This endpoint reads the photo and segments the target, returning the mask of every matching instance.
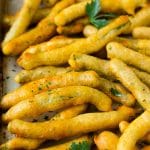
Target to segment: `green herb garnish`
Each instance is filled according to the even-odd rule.
[[[122,95],[122,93],[121,93],[117,90],[113,88],[110,89],[110,90],[113,95],[119,97],[123,96]]]
[[[68,149],[71,150],[90,150],[91,148],[91,144],[86,141],[82,141],[84,142],[75,143],[75,142],[72,143],[70,148]]]
[[[86,7],[86,12],[89,18],[91,24],[92,24],[97,28],[101,28],[105,26],[109,23],[109,20],[107,19],[111,19],[116,17],[117,16],[111,13],[105,14],[99,14],[101,10],[101,7],[100,0],[92,0],[92,2],[87,4]]]

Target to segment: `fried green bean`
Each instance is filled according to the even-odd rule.
[[[131,122],[127,128],[121,136],[118,143],[117,148],[117,150],[133,150],[135,148],[136,142],[140,139],[145,135],[146,135],[146,133],[150,131],[150,112],[148,111],[146,111],[139,116],[132,122]]]
[[[99,86],[99,77],[95,72],[91,71],[87,71],[85,72],[70,72],[60,75],[49,77],[44,78],[27,83],[11,92],[7,94],[2,98],[1,103],[1,107],[5,109],[9,108],[14,105],[23,100],[31,97],[39,93],[49,90],[61,87],[77,85],[82,85],[91,87],[95,88]]]
[[[150,57],[147,56],[134,51],[131,49],[124,47],[123,45],[116,42],[112,42],[107,45],[107,52],[108,58],[116,58],[120,59],[129,65],[133,66],[149,73],[150,73]]]
[[[122,61],[118,59],[112,59],[110,65],[112,71],[124,86],[129,90],[130,90],[137,100],[142,107],[147,110],[150,110],[150,91],[149,87],[148,87],[142,82],[140,80],[132,70],[130,67],[129,67],[124,63]]]
[[[49,122],[50,121],[38,123],[31,123],[20,120],[14,120],[8,124],[8,130],[12,133],[14,133],[24,137],[31,138],[38,138],[53,139],[57,139],[55,140],[61,139],[65,137],[69,137],[77,135],[82,134],[88,133],[94,131],[107,129],[116,128],[121,121],[126,120],[130,120],[131,116],[135,116],[135,114],[134,109],[123,106],[119,110],[115,111],[111,111],[102,113],[89,113],[80,115],[71,119]]]
[[[24,83],[40,79],[42,78],[55,76],[59,75],[72,71],[72,69],[70,68],[60,67],[47,66],[43,67],[39,67],[35,69],[31,70],[23,70],[18,73],[15,78],[15,81],[19,83]]]
[[[16,138],[13,138],[7,142],[1,145],[0,144],[0,149],[6,148],[9,149],[37,149],[45,140],[38,139],[34,139],[24,138],[14,137]],[[67,119],[72,118],[86,111],[87,107],[87,105],[85,104],[83,105],[79,105],[67,108],[62,111],[58,113],[53,117],[49,120],[52,121],[56,120]]]
[[[101,111],[107,111],[111,110],[111,104],[112,102],[110,98],[102,92],[92,88],[84,86],[66,86],[68,87],[59,88],[51,91],[47,91],[34,96],[34,97],[24,100],[10,108],[4,115],[3,113],[3,121],[8,122],[14,119],[19,119],[28,117],[32,117],[37,116],[41,114],[50,111],[54,111],[63,108],[68,107],[73,105],[77,105],[86,103],[90,103],[94,105]]]
[[[88,38],[81,39],[73,43],[61,48],[56,49],[52,51],[48,51],[40,53],[35,54],[29,53],[24,54],[26,55],[21,55],[17,61],[19,65],[26,69],[30,69],[43,65],[59,65],[67,63],[67,62],[69,58],[72,53],[77,52],[88,54],[90,54],[99,51],[103,47],[109,42],[113,39],[118,35],[120,34],[129,27],[130,23],[128,16],[121,16],[119,17],[113,21],[108,25],[101,29],[96,33]]]

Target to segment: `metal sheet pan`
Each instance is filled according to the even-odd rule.
[[[15,75],[22,69],[16,64],[16,57],[9,57],[2,55],[1,51],[0,53],[0,97],[1,97],[9,92],[13,90],[19,86],[14,80]],[[4,33],[3,34],[2,21],[2,17],[6,14],[13,14],[21,7],[23,0],[0,0],[0,41],[2,41]],[[0,144],[1,144],[5,142],[9,139],[13,137],[15,136],[11,134],[7,131],[7,126],[5,125],[0,121]],[[57,112],[53,113],[50,112],[43,114],[42,115],[35,118],[30,118],[27,120],[32,121],[45,121],[45,118],[47,118],[47,119],[54,115]]]
[[[18,66],[17,68],[16,62],[14,57],[7,57],[2,55],[2,53],[0,53],[0,95],[2,98],[2,94],[3,95],[14,89],[18,86],[14,81],[14,77],[16,73],[20,70]],[[1,41],[2,39],[4,34],[2,24],[2,19],[5,13],[10,14],[11,14],[17,11],[21,5],[22,4],[22,0],[0,0],[0,34]],[[12,137],[12,135],[7,132],[6,127],[6,126],[1,124],[0,139],[0,144]]]

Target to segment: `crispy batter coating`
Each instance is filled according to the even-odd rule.
[[[88,133],[94,131],[108,129],[115,128],[118,126],[119,122],[125,120],[129,120],[131,116],[135,115],[134,109],[123,106],[117,111],[112,111],[101,113],[89,113],[80,115],[71,119],[49,122],[35,123],[31,123],[20,120],[14,120],[8,124],[8,129],[11,133],[15,133],[21,136],[31,138],[37,138],[56,139],[61,139],[65,137],[70,137],[76,135]]]
[[[150,91],[149,87],[146,86],[136,75],[127,65],[120,60],[116,59],[112,59],[110,65],[112,71],[124,86],[129,90],[130,90],[140,104],[144,109],[150,110]]]
[[[67,62],[69,58],[72,53],[77,52],[88,54],[90,54],[98,51],[114,38],[118,35],[122,33],[124,31],[129,27],[130,23],[128,16],[121,16],[119,17],[113,21],[108,25],[101,29],[95,34],[89,37],[90,38],[85,38],[68,45],[64,47],[56,49],[52,51],[48,51],[40,53],[35,54],[29,53],[24,54],[26,55],[21,55],[17,61],[19,65],[20,66],[26,69],[30,69],[43,65],[59,65],[67,63]]]
[[[112,132],[108,131],[104,131],[99,134],[94,136],[94,141],[98,149],[103,150],[107,150],[105,149],[110,150],[116,150],[119,138],[117,135]]]
[[[149,111],[145,111],[144,113],[139,116],[132,122],[130,124],[121,136],[118,143],[117,148],[117,150],[131,150],[135,148],[135,145],[137,141],[143,137],[146,133],[150,131],[150,113]]]
[[[68,107],[73,105],[77,105],[81,104],[90,103],[96,106],[98,110],[103,111],[110,111],[112,102],[110,98],[102,92],[92,88],[84,86],[66,86],[68,87],[59,88],[51,91],[47,91],[34,96],[34,97],[24,100],[10,108],[2,117],[3,121],[7,122],[12,120],[14,119],[18,119],[30,117],[34,117],[46,112],[50,111],[54,111],[63,108]]]
[[[6,35],[5,35],[4,39],[3,44],[4,45],[10,41],[14,39],[20,35],[24,32],[25,32],[27,28],[30,24],[32,19],[38,8],[41,2],[41,0],[25,0],[23,5],[18,15],[13,24]],[[4,52],[5,54],[5,51]]]
[[[61,87],[77,85],[82,85],[96,88],[97,87],[99,86],[99,77],[95,72],[91,71],[86,71],[88,72],[70,72],[60,75],[49,77],[44,78],[30,82],[22,86],[7,94],[2,98],[1,103],[1,107],[5,109],[9,108],[14,105],[23,100],[31,97],[39,93],[49,90],[55,89]]]
[[[108,58],[117,58],[123,61],[129,65],[131,65],[142,70],[147,72],[150,73],[150,57],[147,56],[134,51],[131,49],[124,47],[123,45],[116,42],[112,42],[107,45],[107,54]]]
[[[46,141],[42,139],[38,139],[22,138],[16,137],[9,140],[9,141],[1,145],[0,144],[0,149],[6,148],[11,149],[36,149],[44,142]],[[53,117],[49,120],[52,121],[56,120],[67,119],[72,118],[80,114],[85,112],[87,108],[87,106],[85,103],[84,105],[80,105],[74,106],[67,108],[62,111],[58,113]]]

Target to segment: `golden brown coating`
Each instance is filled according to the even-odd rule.
[[[6,148],[11,149],[36,149],[44,142],[46,141],[44,140],[38,139],[22,138],[16,137],[9,140],[9,141],[1,145],[0,144],[0,149]],[[87,105],[85,104],[83,105],[79,105],[70,107],[63,110],[55,115],[49,120],[52,121],[56,120],[67,119],[72,118],[80,114],[85,112],[87,108]]]
[[[132,31],[135,27],[144,26],[149,26],[150,24],[150,5],[146,6],[148,7],[144,7],[135,14],[136,15],[130,18],[131,23],[131,27],[127,30],[126,29],[125,33],[131,33]]]
[[[90,147],[91,147],[92,139],[88,136],[82,136],[78,138],[76,138],[74,139],[64,143],[53,146],[47,148],[43,148],[39,150],[69,150],[73,143],[79,144],[83,142],[86,142],[89,146]]]
[[[132,121],[124,132],[121,136],[118,143],[117,148],[117,150],[133,150],[135,148],[136,142],[140,139],[145,135],[146,135],[146,133],[150,131],[150,112],[148,111],[146,111],[139,116],[133,121]]]
[[[18,15],[13,24],[10,28],[6,35],[5,35],[3,43],[3,46],[9,42],[10,41],[14,39],[26,31],[27,27],[30,25],[31,21],[37,10],[40,5],[41,1],[42,0],[25,0],[23,5]],[[5,49],[3,52],[5,53]]]
[[[126,47],[127,47],[133,50],[146,55],[149,56],[150,56],[150,43],[149,45],[150,41],[150,40],[146,39],[137,39],[123,38],[118,37],[114,40],[120,43]]]
[[[112,59],[110,65],[111,69],[114,74],[127,89],[130,90],[137,100],[138,102],[144,109],[149,110],[150,110],[150,91],[149,87],[146,86],[136,75],[132,70],[133,69],[129,69],[131,68],[129,67],[124,63],[120,60],[118,59]]]
[[[76,23],[72,24],[64,26],[58,26],[57,29],[57,33],[65,35],[72,35],[81,33],[84,27],[84,25],[80,23]]]
[[[73,53],[70,57],[68,61],[72,69],[73,68],[75,70],[94,70],[96,72],[101,76],[111,80],[115,80],[115,78],[110,70],[110,68],[109,61],[104,59],[102,59],[88,55],[79,53]]]
[[[99,134],[94,136],[94,141],[96,145],[99,150],[116,150],[119,138],[117,135],[112,132],[108,131],[104,131]]]
[[[64,36],[60,36],[57,38],[53,37],[50,41],[44,42],[40,44],[38,44],[34,46],[32,46],[25,50],[22,54],[23,55],[25,55],[27,53],[35,54],[38,53],[42,52],[47,51],[55,50],[56,48],[60,48],[70,44],[74,42],[79,40],[81,38],[69,38]]]
[[[132,69],[139,79],[148,86],[150,87],[150,74],[146,72],[142,71],[132,67]]]
[[[137,38],[146,39],[150,39],[150,27],[142,26],[138,27],[137,27],[133,29],[132,34],[133,37],[139,39]]]
[[[85,37],[88,37],[94,34],[98,31],[98,29],[92,25],[89,24],[85,26],[83,30],[83,33]]]
[[[77,41],[62,48],[59,48],[52,51],[48,51],[40,53],[35,54],[27,53],[24,55],[20,56],[18,60],[17,61],[19,65],[20,66],[26,69],[30,69],[43,65],[59,65],[67,63],[67,62],[69,58],[72,53],[77,52],[88,54],[90,54],[98,51],[102,49],[101,48],[105,46],[105,44],[109,42],[124,31],[129,27],[130,23],[128,16],[121,16],[119,17],[113,21],[108,25],[101,29],[96,33],[88,38],[82,39]]]
[[[48,16],[40,21],[36,27],[23,34],[11,41],[3,47],[3,51],[5,55],[17,55],[24,51],[24,50],[32,45],[34,45],[42,42],[49,39],[51,37],[56,33],[56,25],[54,23],[54,18],[58,12],[59,12],[63,9],[72,4],[76,1],[74,0],[62,0],[53,7]]]
[[[37,23],[44,18],[50,13],[50,8],[39,8],[34,15],[31,21],[31,24],[36,24]],[[8,14],[4,15],[2,22],[3,20],[3,23],[4,27],[8,27],[12,25],[13,24],[15,20],[18,15],[18,13],[14,14],[16,15],[6,15]]]
[[[113,128],[117,127],[120,121],[125,120],[129,120],[131,116],[135,115],[134,109],[122,106],[118,111],[112,111],[101,113],[89,113],[80,115],[71,119],[70,119],[59,121],[36,123],[31,123],[20,120],[14,120],[8,124],[8,129],[11,133],[15,133],[21,136],[31,138],[38,138],[53,139],[57,139],[55,140],[61,139],[65,137],[70,137],[76,135],[88,133],[93,131],[102,130]]]
[[[103,78],[99,78],[99,89],[102,91],[111,98],[115,101],[127,106],[133,106],[135,103],[135,98],[122,84],[113,82]],[[115,93],[117,92],[118,94]]]
[[[130,0],[126,1],[122,0],[116,0],[115,3],[111,0],[102,0],[100,1],[101,11],[106,13],[119,12],[125,11],[126,12],[129,14],[134,14],[136,8],[142,7],[146,5],[147,4],[147,0]],[[84,0],[79,3],[72,5],[66,8],[59,13],[57,15],[55,18],[55,23],[57,26],[61,26],[65,25],[70,22],[80,17],[85,16],[86,16],[86,5],[92,1],[90,0]]]
[[[133,66],[149,73],[150,73],[150,57],[147,56],[134,51],[131,49],[124,47],[123,45],[116,42],[112,42],[107,45],[107,54],[108,58],[114,59],[112,58],[117,58],[123,61],[129,65]]]
[[[56,14],[55,20],[55,24],[58,26],[63,26],[72,21],[78,18],[83,17],[86,15],[86,11],[85,8],[89,1],[90,2],[92,1],[90,0],[85,0],[83,1],[78,3],[74,3],[76,4],[69,6],[71,7],[68,7],[60,12],[60,14],[59,12],[57,16]]]
[[[105,60],[101,59],[91,56],[83,54],[78,53],[72,54],[69,60],[69,63],[73,69],[78,70],[92,70],[96,72],[101,76],[108,78],[106,79],[100,77],[99,80],[99,89],[101,90],[109,96],[114,100],[128,106],[130,106],[134,105],[135,101],[135,99],[121,84],[117,83],[111,81],[111,79],[116,80],[116,77],[112,73],[110,69],[110,65],[108,60]],[[118,96],[116,96],[113,91],[117,91],[121,94]],[[108,79],[110,80],[107,80]]]
[[[1,145],[0,144],[0,148],[1,150],[6,149],[24,149],[29,150],[38,148],[40,145],[40,144],[44,142],[44,140],[38,139],[34,139],[24,138],[17,137],[13,138],[7,142]]]
[[[84,86],[68,86],[66,87],[55,89],[51,91],[47,91],[34,96],[34,97],[24,100],[15,105],[8,110],[2,117],[3,121],[8,122],[14,119],[19,119],[31,117],[35,117],[39,115],[49,111],[54,111],[63,108],[75,105],[85,104],[86,103],[90,103],[96,106],[98,110],[103,111],[110,111],[112,102],[110,98],[102,92],[92,88]]]
[[[68,67],[69,68],[61,67],[46,66],[44,67],[39,67],[35,69],[31,70],[21,70],[15,77],[15,81],[19,83],[24,83],[40,79],[42,78],[55,76],[59,75],[69,72],[73,71],[72,70],[72,69]]]
[[[51,77],[44,78],[30,82],[18,88],[4,96],[1,101],[1,107],[5,109],[9,108],[14,105],[23,100],[31,97],[37,94],[48,90],[55,89],[61,87],[69,86],[74,85],[82,85],[96,88],[97,87],[99,86],[99,77],[95,72],[91,71],[86,71],[88,72],[69,72],[65,74],[55,76]]]

